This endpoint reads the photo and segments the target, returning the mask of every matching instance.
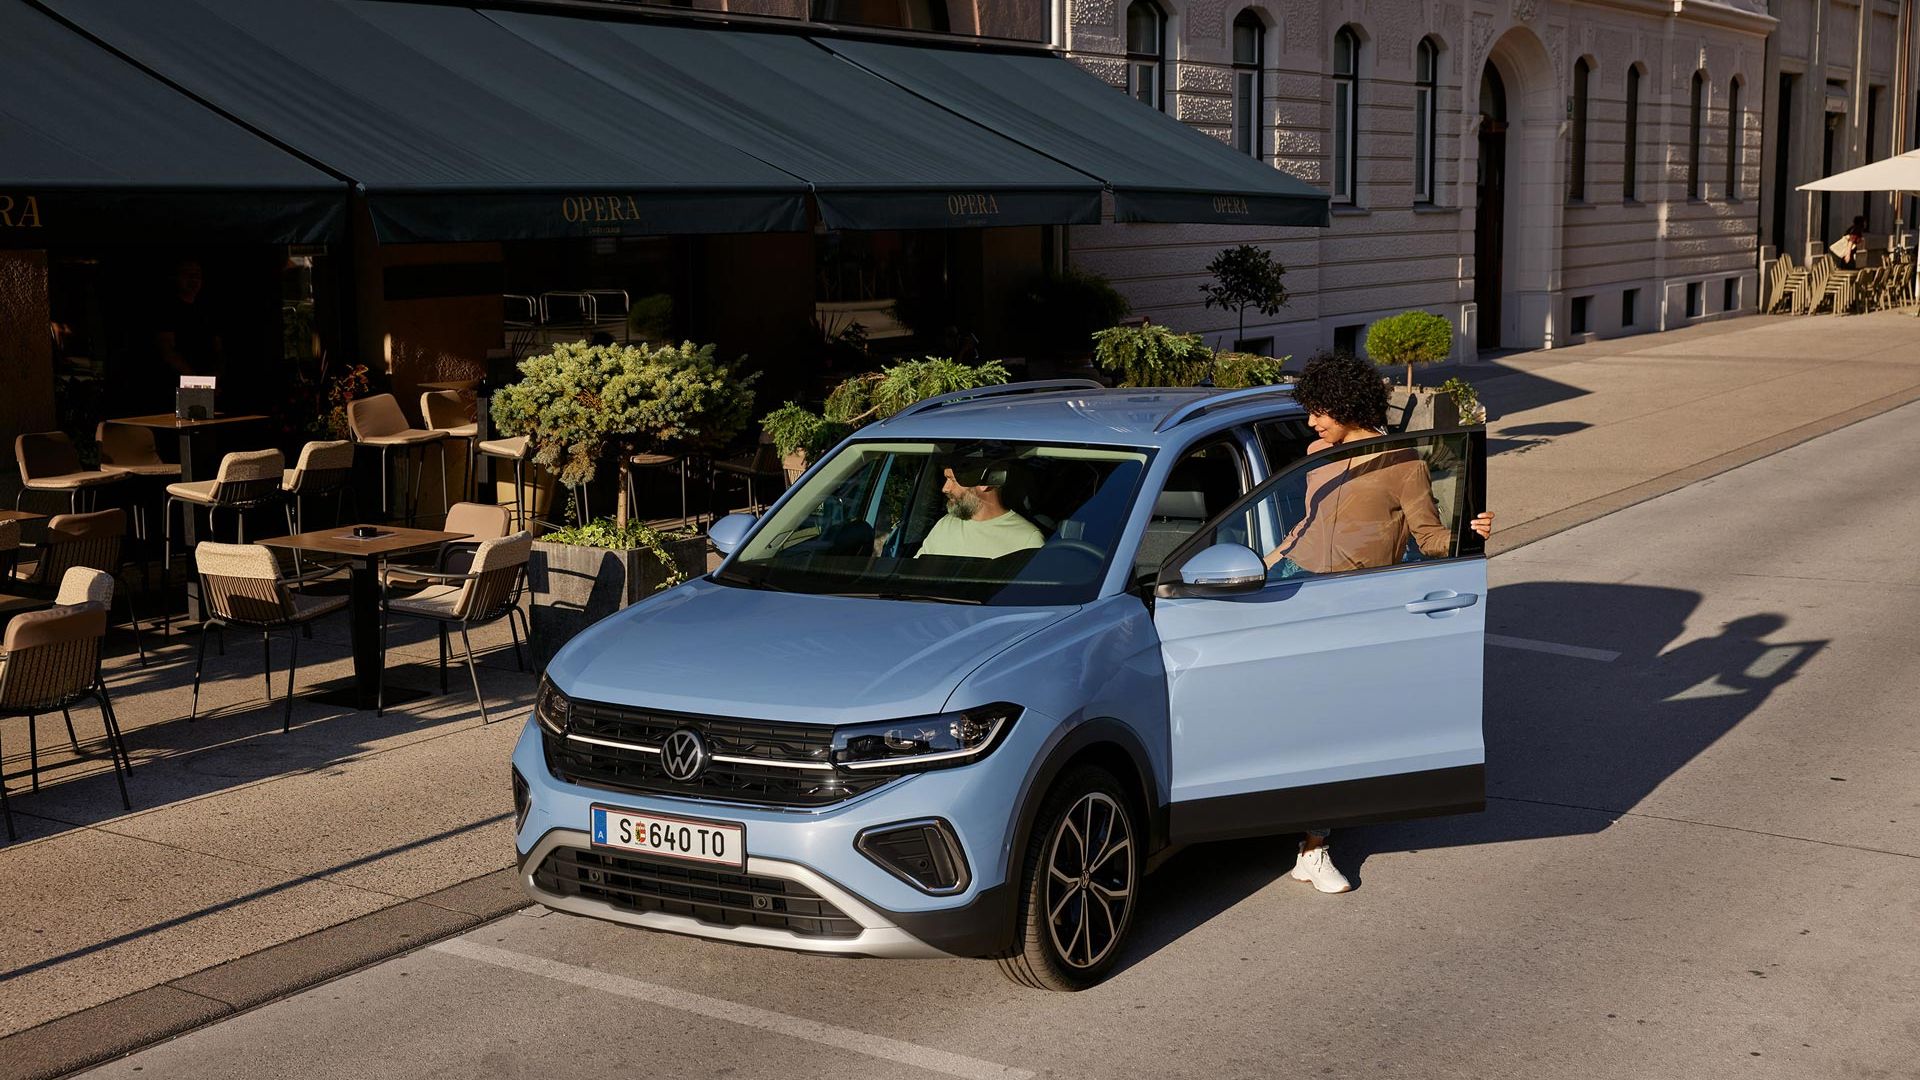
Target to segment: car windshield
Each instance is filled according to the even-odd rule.
[[[853,442],[829,459],[759,528],[715,580],[727,585],[806,593],[997,605],[1057,605],[1086,603],[1096,596],[1151,453],[1143,449],[1004,442],[891,440]]]

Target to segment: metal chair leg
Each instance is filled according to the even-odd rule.
[[[438,658],[440,693],[444,694],[448,692],[447,672],[448,648],[448,638],[445,623],[436,622],[439,653]]]
[[[491,720],[480,687],[477,674],[477,669],[466,627],[463,623],[460,628],[460,633],[468,667],[475,692],[477,702],[481,710],[483,718],[483,724],[490,724]]]
[[[38,791],[37,740],[37,714],[30,713],[28,717],[30,748],[30,758],[31,790]]]
[[[388,609],[383,597],[381,604],[381,623],[379,647],[379,656],[380,662],[376,676],[377,693],[376,716],[384,716],[384,677],[387,659],[390,619]]]
[[[3,778],[0,778],[0,817],[4,817],[6,829],[10,841],[17,840],[18,836],[12,817],[10,803]]]
[[[114,753],[114,726],[110,718],[108,706],[102,701],[98,702],[102,716],[102,722],[106,732],[110,759],[123,804],[123,809],[130,811],[131,805],[127,790],[120,757]]]
[[[62,707],[61,711],[69,737],[71,748],[77,756],[81,753],[80,748],[72,721],[69,708]]]
[[[290,634],[290,655],[284,718],[283,719],[283,734],[289,733],[294,702],[294,687],[298,661],[297,660],[298,634]]]
[[[263,631],[262,636],[263,662],[263,679],[265,683],[265,696],[267,701],[271,703],[271,672],[270,635]]]
[[[126,590],[125,599],[128,612],[130,625],[136,644],[136,648],[139,659],[139,666],[144,668],[147,663],[139,617],[135,609],[132,596],[133,591],[130,587]]]
[[[188,720],[192,723],[197,717],[197,705],[203,673],[205,654],[210,625],[204,621],[200,625],[199,645],[194,676],[192,706]]]
[[[450,508],[450,504],[448,481],[448,462],[446,440],[442,439],[440,443],[442,502],[442,510],[443,516]]]
[[[117,721],[117,714],[113,707],[103,679],[96,679],[95,691],[103,707],[106,720],[109,725],[112,746],[117,750],[126,772],[131,775],[133,767],[124,743],[123,733]]]
[[[519,630],[515,620],[516,615],[524,617],[517,608],[509,610],[507,618],[511,634],[517,671],[525,672],[526,668],[521,647],[521,640]]]

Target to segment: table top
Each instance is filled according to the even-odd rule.
[[[11,521],[17,521],[40,520],[48,517],[48,515],[29,511],[0,509],[0,523]]]
[[[181,419],[173,414],[154,414],[145,416],[108,419],[108,423],[168,430],[190,430],[269,419],[264,414],[219,414],[209,419]]]
[[[396,526],[377,526],[382,534],[372,539],[360,539],[351,535],[356,525],[349,523],[326,529],[260,540],[261,545],[292,550],[361,557],[379,557],[435,547],[443,543],[470,538],[474,534],[408,528]]]
[[[448,390],[457,391],[467,391],[476,389],[482,380],[475,378],[471,379],[457,379],[422,382],[416,384],[420,389],[442,391]]]

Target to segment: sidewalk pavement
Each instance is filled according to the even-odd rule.
[[[9,914],[0,924],[0,1077],[59,1075],[473,926],[523,904],[513,879],[508,754],[532,699],[535,676],[515,672],[503,626],[485,634],[482,681],[496,723],[483,726],[463,671],[451,672],[450,693],[404,704],[383,717],[299,700],[292,734],[280,733],[280,700],[264,703],[258,645],[234,633],[225,657],[211,657],[201,719],[186,723],[194,641],[176,638],[145,670],[117,655],[107,675],[136,768],[128,783],[135,811],[122,812],[104,757],[75,758],[58,723],[42,722],[42,790],[10,785],[22,840],[0,850],[0,880]],[[1499,517],[1493,549],[1502,552],[1920,397],[1920,323],[1892,313],[1855,317],[1751,318],[1439,369],[1423,382],[1458,373],[1476,384],[1491,412],[1490,500]],[[349,673],[344,623],[330,623],[303,650],[302,687]],[[415,629],[396,648],[397,682],[433,686],[434,638]],[[6,772],[26,768],[24,722],[6,720]],[[90,710],[75,718],[86,750],[97,753],[98,720]],[[275,694],[285,693],[285,642],[276,645]]]

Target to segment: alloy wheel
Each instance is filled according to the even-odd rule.
[[[1105,792],[1095,791],[1082,795],[1060,819],[1051,841],[1044,894],[1049,932],[1057,957],[1072,968],[1085,969],[1099,965],[1118,943],[1132,899],[1134,849],[1129,820],[1120,805]]]

